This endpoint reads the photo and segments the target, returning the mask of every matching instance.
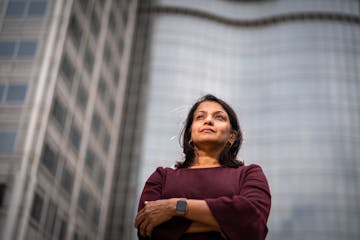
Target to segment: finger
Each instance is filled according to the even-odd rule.
[[[141,225],[140,224],[139,232],[140,230],[140,235],[144,237],[146,237],[145,231]]]
[[[141,224],[139,227],[140,234],[143,236],[146,236],[146,231],[147,227],[150,223],[146,218]]]
[[[147,237],[151,237],[153,228],[154,228],[153,223],[152,225],[151,223],[147,225],[146,230],[145,229],[146,235]]]
[[[135,222],[135,227],[138,228],[141,223],[144,219],[144,212],[145,211],[141,210],[136,217]]]
[[[135,228],[139,228],[138,227],[140,220],[140,212],[139,212],[136,217],[134,223]]]
[[[152,233],[154,227],[158,225],[153,217],[149,216],[147,216],[144,220],[143,225],[142,225],[144,233],[147,237],[151,237]]]

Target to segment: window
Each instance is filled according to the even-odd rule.
[[[19,103],[23,103],[26,97],[27,90],[27,86],[26,84],[22,84],[6,85],[0,84],[0,102],[1,102],[5,101],[6,103],[15,104]]]
[[[109,28],[111,31],[111,32],[115,32],[116,28],[116,20],[114,15],[113,12],[110,14],[109,20],[109,24],[108,22]]]
[[[110,136],[108,132],[106,131],[104,135],[103,145],[103,149],[105,153],[108,153],[110,146]]]
[[[115,104],[112,98],[109,102],[108,108],[108,112],[110,117],[113,118],[115,110]]]
[[[71,127],[70,134],[70,141],[72,145],[75,149],[77,151],[78,151],[80,147],[81,135],[81,134],[78,128],[75,124],[74,121]]]
[[[60,228],[58,236],[58,238],[56,239],[61,240],[65,239],[66,232],[67,228],[67,224],[65,220],[63,219],[61,219],[60,222]]]
[[[38,41],[34,41],[28,40],[30,41],[1,41],[0,44],[0,58],[9,58],[7,59],[17,58],[21,59],[22,58],[31,58],[35,57],[38,43],[36,42]],[[17,51],[16,53],[16,49],[18,49]]]
[[[19,44],[19,49],[17,55],[17,57],[24,58],[32,58],[35,56],[37,47],[37,42],[35,41],[21,41]]]
[[[121,57],[123,53],[123,51],[124,45],[123,40],[121,37],[118,42],[118,52]]]
[[[106,95],[107,89],[105,80],[102,76],[99,80],[98,87],[98,92],[101,98],[104,99]]]
[[[78,206],[85,212],[86,212],[89,200],[89,194],[82,188],[81,188],[78,201]]]
[[[7,8],[6,12],[6,16],[12,16],[16,17],[19,16],[23,16],[25,12],[26,2],[14,1],[13,2],[9,2]]]
[[[61,185],[64,189],[65,190],[70,194],[72,193],[73,188],[74,176],[72,172],[66,167],[64,167],[63,170],[61,180]]]
[[[0,208],[3,207],[4,203],[5,196],[6,190],[6,184],[2,183],[0,183]]]
[[[86,89],[82,83],[80,82],[77,93],[77,103],[83,108],[81,109],[85,109],[86,107],[86,106],[88,99],[88,94]]]
[[[5,95],[5,85],[1,84],[0,85],[0,103],[1,103],[3,98]]]
[[[95,11],[92,12],[91,21],[91,31],[95,39],[97,39],[98,36],[100,31],[100,24],[99,19]]]
[[[116,87],[117,85],[118,87],[119,81],[119,77],[120,77],[119,73],[119,69],[117,67],[114,69],[113,76],[113,81]]]
[[[75,70],[72,64],[72,63],[67,55],[64,55],[62,59],[61,66],[61,70],[60,70],[63,75],[64,75],[65,79],[70,86],[72,86],[74,74],[75,74]]]
[[[58,156],[52,148],[47,144],[45,144],[42,155],[41,159],[41,163],[45,166],[52,175],[55,176],[57,170],[58,160]]]
[[[31,16],[40,16],[45,15],[46,9],[46,5],[47,5],[45,1],[31,1],[28,10],[28,15]]]
[[[105,181],[105,170],[102,166],[99,170],[98,177],[98,181],[97,181],[99,189],[103,189]]]
[[[0,154],[9,154],[13,152],[15,148],[16,132],[6,131],[0,131]]]
[[[86,154],[85,163],[87,167],[91,170],[93,170],[94,165],[95,157],[94,153],[89,149],[88,149]]]
[[[123,21],[123,25],[126,27],[128,19],[128,13],[125,9],[125,11],[123,11],[122,17]]]
[[[38,193],[35,193],[32,205],[31,215],[32,219],[39,223],[41,219],[41,217],[43,205],[44,200],[43,199]]]
[[[109,46],[108,43],[106,43],[104,49],[103,57],[104,61],[108,64],[110,62],[111,58],[111,51]]]
[[[105,2],[105,0],[100,0],[98,1],[102,7],[104,6]]]
[[[24,102],[26,95],[27,89],[27,85],[26,85],[20,84],[22,85],[10,85],[9,84],[6,98],[6,102]]]
[[[95,111],[92,118],[92,129],[95,135],[97,135],[99,133],[100,127],[100,121],[101,123],[100,117],[96,111]]]
[[[84,13],[86,12],[88,6],[89,0],[80,0],[78,1],[80,5],[80,6]]]
[[[6,13],[6,17],[21,17],[32,16],[30,17],[37,16],[43,16],[46,12],[46,8],[47,4],[46,1],[36,1],[32,0],[34,1],[10,1],[7,7]]]
[[[69,25],[69,31],[70,33],[75,46],[78,46],[80,44],[82,35],[82,30],[78,21],[74,14],[73,16],[72,14]]]
[[[58,98],[55,98],[53,104],[51,113],[54,118],[58,124],[58,125],[60,128],[60,130],[63,130],[64,128],[67,115],[67,111],[63,104],[61,102]]]
[[[94,63],[94,57],[92,51],[91,52],[90,48],[87,48],[85,52],[84,57],[85,66],[89,74],[93,73],[92,72],[93,67]]]
[[[72,240],[80,240],[80,238],[79,233],[75,232],[73,234]]]
[[[99,220],[100,210],[98,207],[94,207],[92,213],[92,219],[93,223],[97,226],[99,224]]]
[[[14,54],[16,44],[15,41],[1,41],[0,44],[0,58],[12,58]]]
[[[54,233],[55,222],[56,218],[57,210],[57,206],[53,201],[49,201],[49,202],[46,219],[45,225],[44,227],[46,232],[47,232],[51,235],[55,234]]]

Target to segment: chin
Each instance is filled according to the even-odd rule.
[[[205,144],[212,145],[224,145],[225,143],[221,141],[220,141],[217,139],[201,139],[203,140],[196,141],[195,144],[199,144],[201,145]]]

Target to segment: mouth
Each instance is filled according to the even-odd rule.
[[[210,133],[216,132],[212,129],[210,128],[207,128],[203,129],[199,132],[212,132]]]

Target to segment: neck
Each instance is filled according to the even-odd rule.
[[[218,161],[221,151],[222,150],[213,151],[215,150],[209,151],[205,151],[197,148],[195,151],[195,158],[193,164],[193,166],[199,167],[203,167],[220,166],[219,161]]]

